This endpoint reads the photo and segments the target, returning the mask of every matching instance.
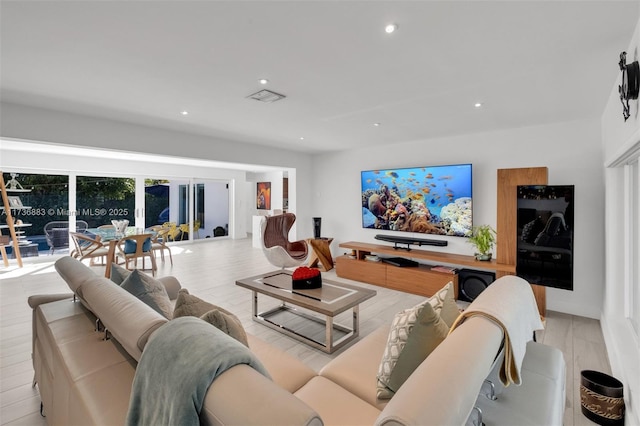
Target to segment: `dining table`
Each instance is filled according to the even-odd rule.
[[[86,232],[100,237],[100,241],[104,243],[108,243],[108,250],[105,268],[105,277],[110,279],[112,265],[115,259],[115,254],[117,245],[124,237],[141,234],[150,234],[155,235],[156,232],[150,229],[146,229],[133,227],[127,227],[123,233],[117,232],[115,228],[88,228]]]

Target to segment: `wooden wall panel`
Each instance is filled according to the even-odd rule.
[[[516,242],[517,220],[517,185],[543,185],[547,184],[548,178],[548,169],[545,167],[532,168],[502,169],[498,169],[497,184],[497,262],[512,265],[516,264],[517,247]]]
[[[530,168],[500,169],[497,172],[497,215],[496,230],[497,234],[496,255],[496,262],[516,266],[517,246],[517,185],[546,185],[548,181],[548,168],[544,167]],[[546,287],[532,285],[534,293],[541,315],[546,315]],[[509,274],[504,272],[497,272],[497,277]]]

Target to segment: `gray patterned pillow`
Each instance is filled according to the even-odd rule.
[[[432,306],[430,299],[423,303],[396,314],[392,323],[386,346],[377,375],[377,398],[382,399],[390,399],[399,388],[420,364],[446,337],[450,328]]]

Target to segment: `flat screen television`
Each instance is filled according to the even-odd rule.
[[[569,290],[573,290],[574,205],[574,185],[517,186],[517,245],[516,274],[534,284]]]
[[[471,236],[472,226],[472,164],[458,164],[454,165],[369,170],[361,172],[361,187],[362,221],[363,227],[371,229],[466,237]]]

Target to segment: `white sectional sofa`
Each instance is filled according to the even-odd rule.
[[[521,373],[522,385],[498,389],[497,401],[484,396],[488,391],[487,378],[491,379],[503,341],[503,331],[493,322],[483,317],[471,317],[455,329],[419,366],[390,400],[379,400],[376,396],[376,375],[387,341],[388,327],[383,327],[366,336],[336,357],[318,372],[259,338],[248,335],[249,347],[269,372],[271,380],[245,364],[232,367],[216,378],[208,389],[200,417],[201,424],[230,425],[460,425],[475,418],[475,406],[481,410],[486,424],[561,425],[564,409],[565,364],[561,352],[554,348],[533,342],[529,342]],[[56,268],[73,292],[67,295],[46,295],[30,297],[29,302],[33,310],[33,365],[47,423],[51,425],[121,425],[125,423],[136,367],[150,336],[169,320],[126,291],[74,259],[66,257],[56,261]],[[176,298],[180,285],[174,277],[161,278],[171,299]],[[97,317],[107,331],[96,331]]]

